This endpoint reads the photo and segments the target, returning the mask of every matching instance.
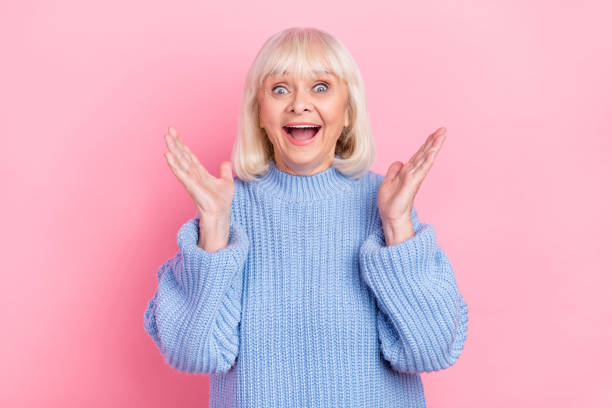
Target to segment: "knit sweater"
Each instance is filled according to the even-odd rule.
[[[144,313],[144,326],[168,365],[183,372],[210,374],[210,407],[296,408],[307,407],[425,407],[426,403],[420,373],[444,369],[454,364],[463,349],[467,330],[467,304],[458,289],[451,263],[438,243],[432,225],[419,222],[414,206],[411,215],[415,236],[387,247],[377,204],[377,192],[383,176],[370,171],[359,179],[349,178],[333,167],[307,177],[283,172],[272,161],[270,170],[258,180],[246,183],[234,176],[235,190],[231,208],[228,246],[211,253],[197,246],[199,238],[199,214],[183,224],[177,235],[178,254],[162,264],[157,273],[157,288]]]

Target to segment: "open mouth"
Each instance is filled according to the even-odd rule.
[[[298,125],[296,126],[283,126],[283,130],[293,139],[297,141],[306,141],[311,139],[315,137],[319,132],[322,126],[316,125]]]

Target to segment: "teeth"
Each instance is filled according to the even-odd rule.
[[[292,126],[287,126],[285,127],[296,128],[317,128],[321,126],[309,125],[290,125]]]

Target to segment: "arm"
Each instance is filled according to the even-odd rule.
[[[461,352],[466,339],[468,315],[466,302],[458,290],[452,266],[443,250],[437,243],[434,229],[430,224],[419,224],[416,211],[412,206],[411,216],[415,236],[391,246],[385,246],[385,238],[379,215],[373,230],[361,246],[359,256],[362,277],[374,294],[378,306],[377,325],[382,355],[396,371],[414,373],[435,371],[447,368],[456,362]]]
[[[192,373],[221,372],[228,371],[235,362],[238,353],[243,271],[248,251],[248,238],[242,225],[231,220],[228,246],[210,253],[198,247],[199,235],[199,219],[195,218],[186,222],[180,229],[177,236],[178,252],[175,256],[162,264],[157,273],[158,287],[144,314],[144,328],[161,352],[167,364],[178,370]]]

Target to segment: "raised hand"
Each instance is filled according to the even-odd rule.
[[[234,192],[234,185],[231,162],[226,160],[220,164],[220,178],[215,177],[209,173],[185,144],[183,140],[174,127],[170,127],[165,135],[165,139],[169,150],[164,155],[170,168],[173,173],[183,185],[192,199],[200,217],[200,243],[203,248],[212,251],[226,246],[229,233],[230,213]]]
[[[400,161],[393,162],[389,168],[385,177],[381,183],[378,192],[377,203],[382,222],[387,246],[406,240],[414,235],[414,231],[410,216],[410,212],[413,206],[416,193],[429,170],[433,164],[434,160],[446,137],[446,129],[442,127],[428,137],[425,142],[420,148],[405,164]]]

